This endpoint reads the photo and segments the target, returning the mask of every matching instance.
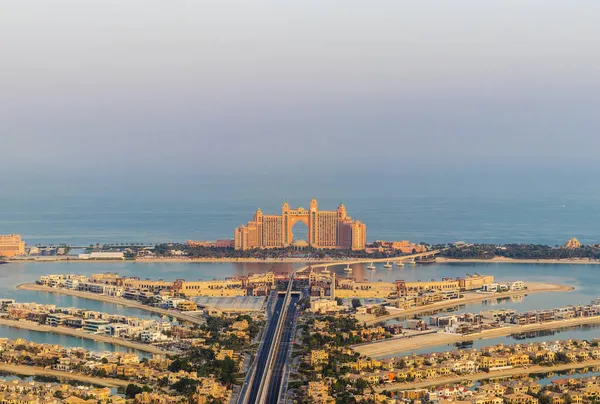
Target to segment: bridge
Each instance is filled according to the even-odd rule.
[[[240,394],[237,404],[277,404],[283,401],[286,393],[288,365],[292,345],[296,327],[297,309],[296,305],[300,297],[299,292],[292,291],[294,278],[298,273],[313,268],[327,268],[331,266],[348,265],[381,262],[412,262],[426,258],[432,258],[439,254],[440,249],[427,252],[396,257],[376,259],[359,259],[317,263],[297,269],[290,274],[287,290],[283,292],[271,297],[269,307],[273,307],[271,316],[266,326],[255,362],[250,368],[245,382]]]
[[[421,253],[408,255],[395,257],[372,259],[364,258],[353,260],[343,260],[331,262],[325,262],[311,265],[312,268],[327,268],[331,266],[348,265],[371,263],[386,262],[395,262],[395,263],[399,262],[403,263],[408,262],[416,262],[423,259],[432,258],[440,254],[441,250],[434,250]]]
[[[272,315],[265,329],[256,360],[249,372],[239,397],[238,404],[274,404],[278,403],[281,396],[285,394],[284,382],[288,370],[287,366],[296,327],[297,305],[301,293],[292,291],[294,277],[299,272],[306,270],[310,267],[306,266],[291,272],[287,290],[283,293],[278,294],[275,301]]]

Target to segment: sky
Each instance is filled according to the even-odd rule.
[[[49,174],[71,175],[94,172],[186,173],[193,172],[250,175],[276,172],[294,176],[303,171],[350,173],[386,170],[471,169],[482,170],[509,167],[552,167],[558,170],[600,170],[598,155],[600,148],[600,2],[594,0],[402,1],[305,0],[301,1],[69,0],[4,0],[0,14],[0,168],[18,175]]]

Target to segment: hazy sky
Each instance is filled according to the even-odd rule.
[[[0,7],[0,167],[22,172],[63,172],[122,169],[254,172],[284,167],[292,173],[306,167],[355,171],[379,168],[509,165],[528,163],[553,166],[576,164],[598,167],[600,142],[600,4],[597,0],[401,1],[274,1],[38,0],[5,0]]]

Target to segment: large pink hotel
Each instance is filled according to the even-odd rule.
[[[308,227],[308,245],[315,248],[334,248],[360,250],[365,248],[366,242],[366,225],[358,220],[354,221],[348,216],[344,205],[340,204],[335,211],[318,210],[318,201],[313,197],[308,210],[301,207],[292,210],[287,200],[283,205],[281,215],[266,215],[259,209],[255,212],[253,220],[234,230],[235,250],[246,250],[256,248],[280,248],[292,245],[293,237],[292,228],[298,222],[302,222]]]

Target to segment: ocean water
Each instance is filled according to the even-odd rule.
[[[167,175],[138,173],[130,178],[124,173],[51,176],[41,174],[3,185],[0,201],[0,233],[20,233],[29,244],[62,243],[84,245],[99,243],[184,241],[188,239],[207,239],[232,238],[234,228],[250,220],[257,207],[266,213],[280,213],[283,202],[287,199],[292,206],[307,206],[312,197],[318,198],[320,209],[334,209],[343,201],[351,216],[366,223],[368,239],[408,239],[416,242],[443,243],[464,240],[469,242],[561,244],[572,236],[588,243],[600,243],[600,193],[595,175],[584,172],[548,172],[530,167],[486,172],[481,170],[407,171],[400,172],[372,171],[345,173],[286,173],[284,169],[274,174],[254,172],[243,175],[195,173]]]

